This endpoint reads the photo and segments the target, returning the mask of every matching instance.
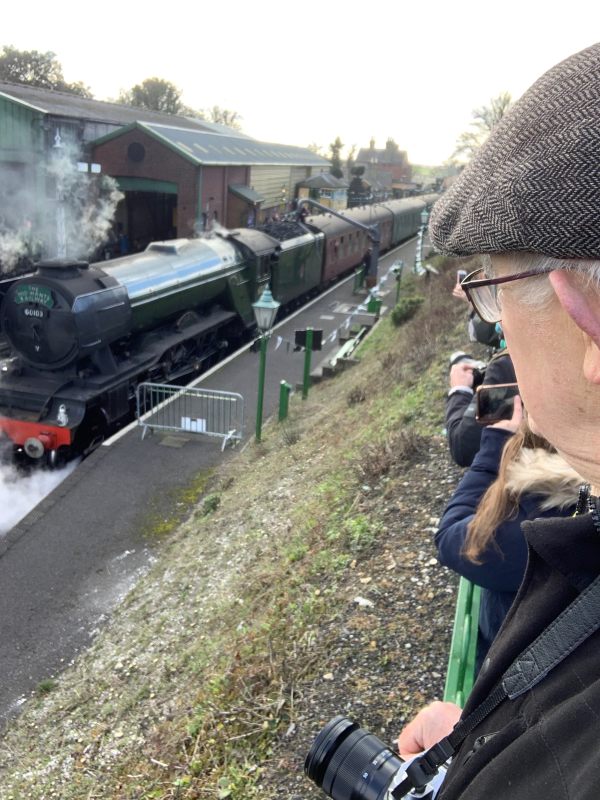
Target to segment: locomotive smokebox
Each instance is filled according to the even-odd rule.
[[[128,294],[124,286],[101,269],[80,261],[52,260],[40,262],[34,275],[17,281],[11,286],[5,297],[0,314],[4,332],[12,346],[25,362],[39,369],[61,369],[88,357],[129,333],[131,324],[131,312]]]

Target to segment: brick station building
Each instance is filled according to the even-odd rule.
[[[137,122],[92,142],[91,159],[101,164],[103,172],[115,177],[125,196],[116,220],[132,234],[147,240],[158,221],[165,238],[185,237],[207,228],[216,221],[229,228],[253,226],[267,217],[288,210],[296,192],[296,185],[329,164],[325,159],[303,148],[260,142],[233,133],[216,133],[155,123]]]

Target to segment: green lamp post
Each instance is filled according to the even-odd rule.
[[[266,355],[268,342],[277,312],[281,304],[274,299],[268,285],[264,290],[260,298],[252,305],[257,326],[261,334],[260,343],[260,359],[257,406],[256,425],[256,441],[260,443],[261,439],[264,393],[264,389],[266,366]]]

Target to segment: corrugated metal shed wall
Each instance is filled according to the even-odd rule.
[[[296,184],[303,181],[305,178],[310,176],[311,171],[311,167],[293,167],[291,171],[291,189],[293,194]]]
[[[40,146],[42,132],[41,125],[36,124],[36,117],[38,113],[27,107],[9,100],[4,97],[0,97],[0,161],[12,161],[19,160],[31,162],[38,156],[35,152]]]
[[[294,198],[295,184],[305,178],[310,169],[306,167],[266,166],[252,166],[250,173],[250,186],[264,198],[261,208],[270,208],[283,204],[283,189],[285,189],[285,202],[288,203]]]

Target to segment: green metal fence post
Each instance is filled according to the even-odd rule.
[[[480,588],[461,577],[457,599],[454,625],[444,693],[444,700],[453,702],[462,707],[468,697],[474,682],[474,675],[478,629],[480,594]]]
[[[400,288],[404,266],[404,261],[401,259],[393,263],[392,271],[394,272],[396,283],[396,293],[395,304],[398,305],[400,296]]]
[[[280,385],[279,410],[279,422],[283,421],[288,416],[289,398],[292,388],[292,386],[284,380],[281,380]]]
[[[302,399],[307,399],[310,383],[310,378],[311,360],[313,336],[313,328],[307,328],[306,333],[305,354]]]
[[[354,275],[353,292],[354,294],[358,293],[361,288],[364,286],[365,271],[363,266],[355,271]]]
[[[260,342],[260,360],[259,371],[258,394],[257,403],[256,426],[256,441],[260,442],[261,440],[263,411],[264,391],[266,364],[266,357],[268,341],[267,335],[262,334]]]

